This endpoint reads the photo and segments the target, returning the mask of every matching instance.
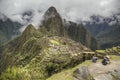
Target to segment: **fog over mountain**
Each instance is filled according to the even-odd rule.
[[[62,0],[0,0],[0,80],[120,80],[120,8],[119,3],[120,5],[120,0]]]
[[[0,17],[3,21],[4,19],[3,14],[4,15],[11,19],[13,21],[17,21],[23,24],[24,25],[29,24],[27,23],[32,23],[33,25],[38,26],[40,24],[40,20],[42,20],[42,17],[45,11],[51,6],[57,7],[56,8],[62,17],[68,20],[76,22],[84,21],[88,21],[92,20],[89,18],[94,15],[96,15],[100,16],[104,18],[111,17],[114,15],[119,13],[120,7],[119,5],[120,1],[120,0],[71,0],[53,0],[0,0]],[[1,15],[2,13],[3,15]],[[119,16],[118,17],[119,19]]]

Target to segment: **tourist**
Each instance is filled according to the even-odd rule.
[[[105,65],[110,64],[110,56],[108,54],[105,56],[104,57],[102,61],[102,64]]]
[[[95,54],[92,58],[92,62],[96,63],[98,59],[98,58]]]

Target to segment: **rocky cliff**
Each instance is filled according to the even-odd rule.
[[[79,23],[79,25],[75,23],[71,22],[70,21],[68,25],[67,28],[68,26],[67,30],[68,36],[72,39],[78,42],[80,42],[87,47],[93,49],[91,50],[96,50],[97,48],[97,43],[96,39],[91,36],[89,32],[88,34],[88,32],[81,23],[80,25]]]
[[[39,27],[45,32],[47,32],[47,34],[52,35],[62,36],[70,38],[76,41],[81,43],[89,48],[93,49],[91,50],[96,50],[98,46],[97,47],[97,42],[95,38],[92,37],[84,27],[83,25],[80,25],[76,23],[69,21],[63,20],[57,11],[54,7],[50,7],[46,12],[44,16],[44,18],[42,22],[42,25]]]
[[[60,15],[54,7],[50,7],[45,13],[43,18],[45,19],[42,21],[42,26],[44,26],[49,33],[49,34],[59,36],[64,36],[65,29],[64,28],[61,16]]]

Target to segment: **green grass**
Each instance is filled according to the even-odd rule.
[[[17,67],[8,67],[5,71],[5,72],[0,75],[0,80],[30,80],[30,78],[28,74],[26,69]]]
[[[105,53],[105,50],[96,50],[96,52],[101,53]]]
[[[115,47],[111,48],[115,51],[117,51],[117,47]]]
[[[46,80],[74,80],[72,79],[73,71],[81,67],[82,66],[88,66],[92,63],[89,59],[88,61],[84,61],[86,62],[80,64],[77,66],[76,67],[65,70],[64,70],[59,73],[55,74]]]
[[[120,56],[113,55],[109,57],[111,58],[109,59],[116,60],[120,60]]]

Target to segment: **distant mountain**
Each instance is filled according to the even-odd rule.
[[[98,37],[97,35],[98,40],[101,45],[102,50],[103,49],[108,48],[115,46],[120,46],[120,34],[119,36],[120,32],[120,25],[113,25],[111,29],[107,30],[99,35]]]
[[[7,19],[4,21],[0,19],[0,45],[1,45],[7,41],[20,34],[19,30],[22,25],[20,23],[11,21],[10,19]]]
[[[108,19],[103,19],[103,20],[100,24],[99,21],[100,21],[99,17],[95,17],[94,15],[93,20],[93,22],[86,22],[86,26],[85,27],[92,35],[93,36],[96,38],[99,44],[99,47],[102,49],[109,48],[115,46],[119,46],[120,44],[119,45],[120,41],[119,43],[120,39],[120,35],[119,37],[120,30],[119,27],[120,29],[120,24],[119,20],[115,17],[111,18],[113,19],[106,18]],[[116,22],[114,24],[110,24],[113,22]]]

